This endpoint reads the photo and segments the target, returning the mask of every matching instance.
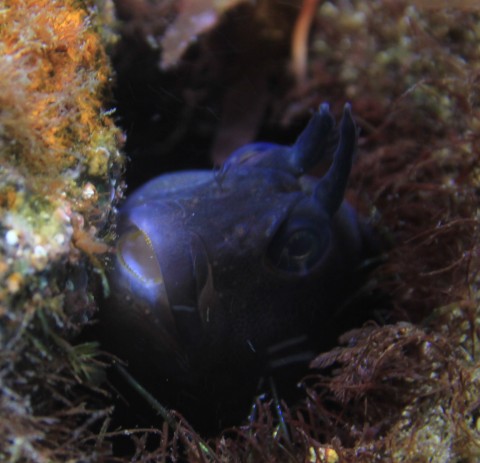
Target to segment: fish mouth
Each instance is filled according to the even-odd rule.
[[[205,308],[213,306],[214,292],[211,269],[204,245],[199,237],[189,232],[178,234],[174,236],[167,233],[164,237],[157,233],[153,237],[133,223],[129,223],[117,242],[116,251],[117,270],[123,286],[127,288],[132,301],[140,307],[146,323],[152,323],[161,329],[163,338],[173,337],[179,342],[177,347],[188,352],[200,347],[208,324],[208,314]],[[179,241],[182,245],[178,246]]]

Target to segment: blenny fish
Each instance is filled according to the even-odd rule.
[[[197,408],[228,423],[230,414],[251,401],[261,377],[298,363],[307,363],[315,351],[327,347],[335,330],[332,319],[358,284],[361,264],[368,254],[368,239],[365,225],[344,197],[357,143],[357,130],[349,104],[345,105],[341,122],[338,128],[327,104],[322,104],[292,146],[264,143],[249,144],[232,153],[218,171],[188,171],[166,174],[152,180],[130,195],[118,213],[116,250],[108,274],[111,292],[100,311],[107,347],[127,362],[129,371],[161,401],[163,397],[188,416],[189,410]],[[333,161],[321,179],[306,174],[320,162],[333,157]]]

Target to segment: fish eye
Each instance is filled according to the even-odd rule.
[[[150,238],[145,232],[136,226],[132,226],[120,235],[117,245],[117,257],[119,262],[124,269],[139,282],[146,286],[156,285],[163,282],[163,277],[161,269]]]
[[[320,227],[301,221],[299,222],[287,223],[280,227],[279,231],[270,245],[267,254],[268,260],[276,269],[290,274],[305,275],[317,267],[324,257],[328,249],[330,242],[330,230],[328,226]]]

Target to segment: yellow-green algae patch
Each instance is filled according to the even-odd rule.
[[[99,420],[106,414],[100,410],[88,411],[88,401],[73,392],[82,384],[89,385],[95,368],[94,346],[72,347],[66,340],[81,329],[92,309],[87,277],[88,255],[102,250],[96,233],[105,226],[116,193],[123,160],[118,151],[121,137],[105,107],[111,71],[105,52],[106,41],[98,33],[99,26],[106,27],[111,6],[108,1],[0,0],[0,375],[0,461],[60,461],[83,459],[85,450],[80,443],[86,436],[85,422]],[[93,458],[89,448],[88,458]]]

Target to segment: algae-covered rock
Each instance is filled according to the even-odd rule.
[[[94,254],[107,248],[97,235],[105,226],[119,187],[119,174],[123,161],[119,152],[120,132],[114,125],[105,105],[111,73],[105,50],[109,37],[98,32],[109,22],[108,2],[14,0],[0,2],[0,359],[0,460],[5,461],[63,461],[94,457],[90,448],[85,455],[81,442],[87,435],[86,424],[99,420],[106,414],[100,410],[88,411],[88,400],[81,399],[77,389],[83,384],[92,387],[96,370],[94,363],[95,347],[91,344],[73,347],[66,341],[81,330],[93,308],[87,286],[87,269]]]

